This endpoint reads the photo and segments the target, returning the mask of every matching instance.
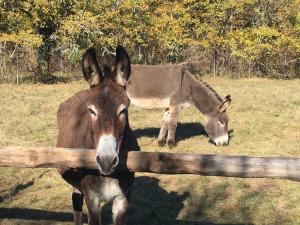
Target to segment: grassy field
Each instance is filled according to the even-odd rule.
[[[260,224],[300,224],[300,183],[285,180],[265,179],[245,179],[214,177],[204,177],[192,175],[157,175],[142,173],[138,173],[135,180],[127,224],[132,225],[181,225]],[[289,81],[257,79],[246,79],[234,80],[222,78],[212,78],[206,77],[203,79],[209,82],[221,95],[232,94],[232,104],[228,110],[230,117],[230,129],[234,130],[229,146],[217,147],[209,143],[206,137],[201,130],[202,115],[194,108],[185,109],[180,115],[177,133],[177,147],[171,150],[164,147],[157,147],[156,138],[158,134],[162,111],[145,111],[132,106],[129,113],[131,125],[137,135],[142,151],[162,151],[204,153],[233,155],[280,156],[300,157],[300,80]],[[0,85],[0,145],[39,146],[55,146],[57,133],[56,118],[56,111],[60,102],[66,99],[79,90],[88,87],[83,81],[66,84],[46,85],[24,85],[18,86]],[[71,188],[62,180],[54,169],[26,169],[0,168],[0,224],[72,224]],[[103,221],[110,223],[110,214],[109,209],[105,209]]]

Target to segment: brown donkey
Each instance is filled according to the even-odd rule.
[[[131,72],[130,60],[124,48],[119,45],[116,49],[116,59],[113,69],[105,68],[106,74],[102,74],[97,59],[95,50],[92,48],[88,49],[83,57],[82,65],[83,69],[83,74],[86,80],[90,85],[90,90],[80,91],[60,105],[57,115],[59,131],[57,143],[57,147],[82,148],[91,148],[96,149],[95,160],[100,170],[85,169],[81,168],[77,169],[63,168],[59,170],[63,178],[74,187],[72,197],[75,225],[82,224],[82,213],[83,197],[87,205],[88,211],[88,223],[97,225],[101,224],[101,219],[100,215],[101,207],[107,203],[112,203],[113,219],[113,225],[123,225],[126,212],[128,208],[128,200],[130,191],[134,178],[134,173],[117,170],[120,158],[127,153],[128,150],[140,150],[137,141],[130,128],[128,121],[128,114],[129,100],[126,93],[125,86]]]
[[[228,117],[226,110],[232,100],[229,95],[222,100],[220,97],[209,85],[202,81],[198,81],[188,70],[185,64],[180,64],[176,65],[159,65],[155,66],[145,65],[132,65],[132,74],[127,84],[126,90],[132,104],[147,109],[166,109],[162,121],[158,141],[159,145],[164,145],[165,143],[170,147],[175,146],[175,134],[177,123],[177,119],[180,109],[193,104],[200,112],[204,114],[205,120],[205,130],[210,139],[217,145],[223,145],[228,143]]]

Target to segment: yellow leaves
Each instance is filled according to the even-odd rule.
[[[91,12],[85,12],[83,13],[78,13],[74,15],[67,17],[62,25],[59,30],[58,33],[65,33],[68,35],[72,35],[77,34],[81,32],[92,32],[93,28],[95,31],[98,27],[99,23],[99,17],[98,15],[94,16]]]
[[[46,21],[50,19],[53,19],[57,12],[52,1],[39,0],[35,0],[32,2],[26,1],[22,2],[21,9],[26,12],[25,16],[24,14],[25,20],[27,15],[31,15],[30,17],[30,21],[32,25],[38,25],[42,27],[46,26]]]
[[[42,40],[38,33],[44,35],[41,31],[50,32],[46,35],[56,42],[56,46],[62,50],[74,52],[91,45],[105,46],[109,48],[114,46],[118,43],[123,44],[128,48],[145,47],[145,52],[154,47],[168,53],[180,49],[190,46],[201,46],[204,51],[210,51],[217,48],[219,52],[226,51],[230,54],[252,60],[259,57],[263,53],[272,54],[282,48],[289,48],[296,52],[299,52],[300,24],[300,14],[295,7],[300,0],[293,0],[290,4],[280,7],[286,3],[273,1],[241,0],[212,1],[182,0],[177,1],[169,0],[125,0],[119,1],[103,0],[99,1],[95,0],[89,1],[70,0],[66,1],[58,0],[34,0],[30,1],[24,0],[17,6],[21,9],[5,12],[9,27],[7,34],[0,37],[2,41],[6,40],[38,46]]]
[[[241,57],[253,61],[257,58],[261,57],[264,54],[268,54],[270,55],[278,53],[278,48],[292,46],[296,49],[297,38],[290,36],[286,36],[284,33],[280,32],[276,29],[271,27],[261,26],[262,27],[244,29],[236,30],[228,33],[228,38],[230,41],[230,47],[232,51],[232,55]]]
[[[159,45],[164,46],[168,48],[177,45],[186,45],[190,43],[189,32],[185,27],[186,20],[185,20],[188,15],[188,12],[180,2],[165,2],[155,9],[152,15],[152,19],[153,23],[152,29],[150,31],[151,36],[157,40]]]
[[[284,48],[288,49],[289,48],[296,52],[296,51],[300,53],[300,37],[290,35],[282,34],[278,39],[276,42],[276,46],[278,46],[280,48]]]
[[[275,38],[279,36],[281,34],[277,31],[278,30],[272,27],[263,26],[256,28],[252,29],[253,34],[261,38]]]
[[[0,36],[0,42],[6,42],[13,43],[17,45],[20,45],[32,47],[38,47],[42,45],[43,41],[42,42],[42,38],[40,35],[32,34],[29,29],[29,31],[21,31],[18,33],[10,33],[12,34],[5,33],[1,33]]]
[[[54,36],[57,43],[57,47],[61,49],[63,53],[67,53],[69,56],[78,55],[79,50],[87,47],[94,44],[93,42],[97,35],[101,35],[100,26],[100,15],[95,15],[91,12],[87,11],[84,12],[80,11],[75,14],[67,16],[64,21],[60,27],[56,32]]]

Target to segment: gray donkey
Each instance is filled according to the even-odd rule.
[[[147,109],[166,109],[162,119],[161,126],[158,138],[158,145],[165,145],[172,147],[175,145],[175,134],[177,123],[178,114],[181,109],[192,104],[205,116],[205,123],[204,128],[211,141],[218,145],[228,144],[229,139],[228,130],[228,117],[226,110],[231,101],[230,94],[223,99],[218,95],[214,89],[204,82],[196,79],[188,70],[185,63],[177,65],[132,65],[132,74],[126,85],[126,91],[131,103],[139,107]]]

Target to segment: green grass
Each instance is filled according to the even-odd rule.
[[[193,175],[158,175],[142,173],[137,173],[132,196],[128,219],[128,224],[132,225],[215,224],[295,224],[300,224],[300,183],[285,180],[265,179],[248,179],[213,177],[204,177]],[[165,147],[158,147],[156,143],[160,122],[163,112],[160,110],[146,111],[132,106],[129,113],[131,126],[136,132],[142,151],[160,151],[262,156],[281,156],[300,157],[300,80],[289,81],[257,79],[243,79],[237,80],[205,77],[204,80],[208,81],[221,95],[231,94],[233,102],[228,110],[230,117],[230,129],[235,129],[229,146],[219,147],[209,144],[207,138],[200,133],[200,127],[199,123],[203,121],[203,116],[194,108],[188,108],[181,112],[177,134],[177,147],[171,150]],[[56,118],[56,111],[59,104],[77,91],[88,87],[85,83],[76,81],[68,84],[44,85],[24,85],[18,86],[0,85],[0,145],[37,146],[55,146],[57,133]],[[71,187],[65,183],[54,169],[28,169],[0,168],[0,224],[72,224]],[[109,221],[109,212],[105,209],[104,218],[105,223]]]

